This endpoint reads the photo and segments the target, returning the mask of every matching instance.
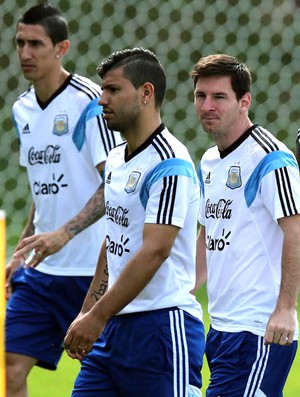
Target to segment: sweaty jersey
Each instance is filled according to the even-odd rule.
[[[281,264],[283,233],[276,220],[280,218],[300,213],[300,195],[299,170],[293,154],[285,145],[260,126],[254,125],[225,151],[220,153],[217,147],[210,148],[204,155],[199,165],[199,175],[201,187],[200,223],[205,226],[208,279],[207,285],[209,302],[209,311],[213,328],[219,331],[238,332],[246,330],[260,336],[264,335],[267,322],[276,305],[281,279]]]
[[[97,104],[101,93],[100,87],[88,79],[75,74],[70,76],[54,95],[45,103],[40,103],[32,86],[16,100],[13,106],[13,116],[20,143],[20,164],[27,168],[28,176],[35,209],[34,225],[36,234],[53,231],[65,224],[83,208],[102,182],[100,175],[95,167],[105,160],[110,149],[115,146],[116,142],[121,142],[120,135],[107,129],[102,117],[102,108]],[[42,272],[55,275],[77,275],[88,276],[93,275],[97,261],[100,246],[105,237],[103,230],[104,217],[102,219],[81,232],[72,239],[58,252],[45,258],[36,269]]]
[[[149,283],[140,294],[119,313],[120,314],[161,309],[178,306],[196,317],[202,318],[201,306],[189,292],[195,286],[195,245],[197,230],[197,216],[199,208],[199,186],[195,169],[186,147],[181,143],[161,124],[153,134],[134,152],[126,157],[126,142],[118,146],[111,151],[106,162],[105,181],[106,224],[107,230],[106,243],[109,274],[109,287],[113,284],[129,261],[142,246],[143,242],[143,229],[145,223],[168,225],[174,225],[180,229],[169,256],[161,266]],[[139,266],[148,266],[145,262]]]

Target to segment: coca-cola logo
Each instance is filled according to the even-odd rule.
[[[110,204],[108,200],[106,203],[106,215],[108,220],[110,220],[116,224],[124,227],[128,227],[129,225],[129,220],[127,216],[129,210],[124,208],[120,206],[116,207],[110,206]]]
[[[59,163],[61,158],[61,153],[59,153],[60,146],[58,145],[47,145],[45,149],[39,150],[35,150],[35,148],[31,147],[28,152],[28,158],[29,164],[33,165],[38,164],[42,164]]]
[[[216,203],[211,203],[209,199],[208,199],[206,203],[205,210],[205,214],[206,218],[225,219],[230,219],[232,215],[232,210],[230,207],[232,203],[233,200],[229,200],[221,199]]]

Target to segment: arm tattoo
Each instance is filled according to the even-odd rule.
[[[97,190],[91,198],[86,205],[80,212],[77,216],[76,216],[69,222],[64,226],[65,230],[69,236],[73,237],[86,228],[94,223],[103,216],[105,211],[104,198],[104,187],[102,183]]]
[[[35,231],[35,228],[33,224],[31,224],[24,232],[22,235],[20,240],[22,240],[24,238],[29,237],[33,235],[34,235]]]
[[[98,290],[94,289],[91,294],[91,297],[94,297],[97,302],[103,295],[104,295],[107,290],[108,286],[108,270],[107,263],[104,270],[104,273],[103,278],[100,282]]]

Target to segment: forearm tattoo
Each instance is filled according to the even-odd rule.
[[[86,228],[94,223],[103,216],[105,211],[104,198],[104,187],[105,186],[101,185],[80,213],[72,220],[65,226],[65,229],[68,234],[73,237]]]
[[[107,290],[108,286],[108,270],[107,263],[104,270],[103,280],[100,280],[99,288],[98,289],[94,289],[91,294],[91,297],[95,298],[96,301],[100,300],[100,298],[104,295]]]
[[[29,237],[33,235],[34,235],[35,231],[35,228],[33,224],[30,224],[30,225],[23,233],[21,237],[21,239]]]

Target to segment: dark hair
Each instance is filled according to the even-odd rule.
[[[42,3],[29,8],[19,19],[17,24],[22,23],[24,24],[41,25],[44,29],[54,45],[64,40],[68,39],[68,26],[66,20],[63,18],[59,9],[48,3]]]
[[[106,60],[105,59],[97,69],[99,75],[102,79],[106,73],[111,70],[119,67],[123,67],[123,76],[130,81],[135,88],[139,88],[144,83],[149,82],[154,85],[155,93],[155,104],[157,107],[161,106],[165,95],[166,87],[166,75],[164,69],[153,52],[142,48],[135,48],[131,49],[126,49],[112,53]]]
[[[191,76],[194,80],[194,88],[199,78],[203,77],[220,76],[230,76],[232,88],[235,93],[238,100],[242,98],[246,92],[250,92],[250,89],[252,81],[251,74],[247,66],[232,56],[224,54],[214,54],[216,55],[211,55],[201,58],[194,67],[191,73]]]

